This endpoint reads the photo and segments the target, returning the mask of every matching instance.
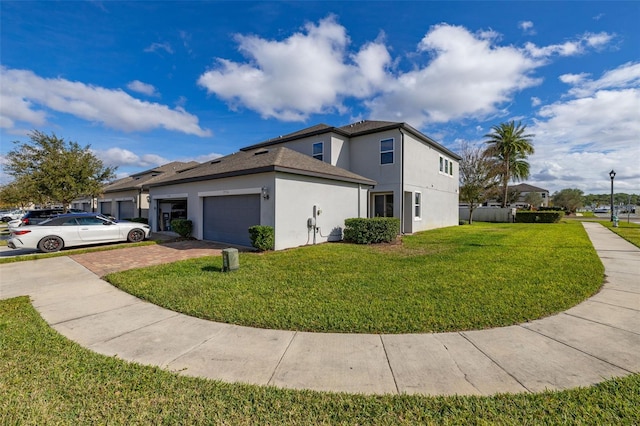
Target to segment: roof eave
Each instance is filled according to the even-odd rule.
[[[274,166],[266,166],[262,167],[242,170],[219,173],[215,173],[173,180],[174,179],[150,184],[149,187],[156,187],[187,183],[233,177],[274,171]]]
[[[276,166],[274,171],[293,174],[313,177],[317,177],[331,180],[347,182],[356,183],[374,187],[378,182],[368,179],[364,178],[360,179],[352,177],[348,177],[319,172],[316,172],[280,166]]]
[[[334,133],[339,134],[343,136],[349,136],[349,134],[340,129],[336,127],[329,127],[327,128],[321,129],[293,136],[288,137],[284,137],[273,139],[267,141],[252,145],[246,147],[240,148],[240,151],[248,151],[287,142],[328,133]]]

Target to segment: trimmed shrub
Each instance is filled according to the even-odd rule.
[[[193,224],[191,220],[183,219],[173,219],[170,223],[172,230],[177,233],[181,236],[186,238],[190,237],[192,232]]]
[[[248,229],[252,246],[262,251],[271,250],[274,248],[275,236],[274,228],[270,226],[260,225],[252,226]]]
[[[387,243],[394,241],[399,233],[400,227],[400,220],[397,218],[389,218],[378,217],[374,218],[350,218],[345,220],[344,240],[358,244]]]
[[[133,218],[125,219],[125,220],[138,223],[148,224],[148,218],[136,217],[137,218]]]
[[[564,211],[516,211],[515,223],[558,223],[564,216]]]

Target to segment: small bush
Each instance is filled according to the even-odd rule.
[[[350,218],[345,220],[344,240],[358,244],[387,243],[395,240],[399,232],[400,226],[400,220],[397,218],[387,218],[378,217],[374,218]]]
[[[564,216],[564,211],[517,211],[515,219],[515,223],[558,223]]]
[[[262,251],[271,250],[274,248],[275,236],[274,228],[270,226],[256,225],[252,226],[248,229],[250,236],[252,246]]]
[[[134,218],[125,219],[125,220],[138,223],[148,224],[148,218],[138,217]]]
[[[191,220],[183,219],[173,219],[170,223],[172,230],[177,233],[181,236],[186,238],[191,236],[192,231],[193,227],[193,224]]]

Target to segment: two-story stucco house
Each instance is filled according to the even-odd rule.
[[[150,185],[151,207],[150,222],[154,231],[166,229],[163,223],[169,203],[180,202],[186,204],[186,216],[193,221],[195,238],[248,245],[248,227],[257,224],[274,226],[277,249],[340,239],[345,218],[354,217],[398,217],[401,222],[401,232],[408,233],[458,224],[458,166],[459,156],[405,123],[376,121],[362,121],[342,127],[334,127],[321,124],[243,148],[237,153],[178,172],[174,175],[159,179]]]

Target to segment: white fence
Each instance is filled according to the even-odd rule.
[[[477,207],[473,212],[473,221],[484,222],[505,222],[507,223],[514,222],[516,210],[515,208],[480,207]],[[469,207],[459,207],[459,219],[469,221]]]

